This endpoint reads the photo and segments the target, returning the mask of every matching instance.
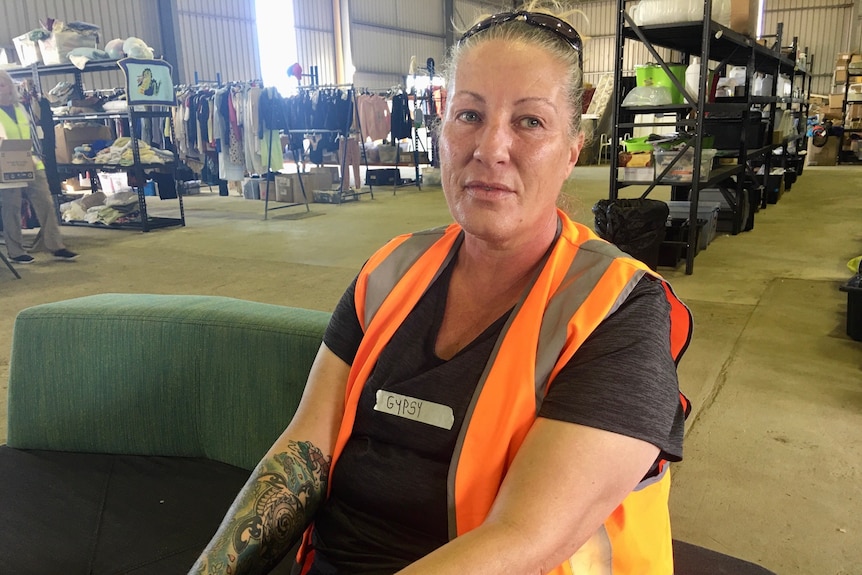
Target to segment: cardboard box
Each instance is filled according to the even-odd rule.
[[[336,190],[314,190],[313,197],[315,203],[321,203],[338,204],[342,203],[342,196],[340,191]]]
[[[52,65],[68,63],[68,55],[74,48],[99,48],[99,36],[97,32],[87,33],[81,33],[70,30],[64,30],[60,32],[52,32],[47,39],[38,41],[42,62],[46,65]]]
[[[339,174],[339,168],[332,166],[323,166],[319,167],[312,167],[309,172],[315,176],[320,175],[320,181],[327,187],[331,187],[332,184],[340,181]]]
[[[836,66],[834,73],[833,83],[838,84],[842,84],[846,83],[847,79],[847,66]]]
[[[845,113],[845,117],[850,120],[862,119],[862,102],[858,102],[854,103],[849,103],[846,108]]]
[[[37,43],[29,39],[29,34],[25,34],[20,36],[13,38],[13,42],[19,61],[22,66],[29,66],[33,64],[39,64],[41,61],[41,52]]]
[[[96,141],[101,140],[114,140],[113,134],[110,128],[106,126],[91,126],[77,127],[70,129],[65,129],[62,124],[55,125],[55,149],[56,161],[59,163],[71,163],[74,155],[74,148],[86,144],[91,144]]]
[[[285,203],[309,203],[313,202],[313,191],[316,185],[324,181],[328,180],[328,176],[323,174],[302,174],[302,187],[300,187],[300,175],[295,173],[284,174],[279,172],[275,178],[275,197],[269,199]],[[261,181],[260,188],[260,193],[261,199],[266,199],[265,188],[265,181]],[[331,185],[321,186],[324,189],[329,189]],[[305,191],[305,197],[303,197],[303,187]],[[272,182],[269,189],[273,189]]]
[[[285,203],[294,203],[294,197],[302,198],[299,188],[298,174],[283,174],[279,173],[275,175],[275,182],[270,182],[270,191],[274,190],[274,197],[270,197],[270,200]],[[266,182],[264,181],[260,184],[259,195],[260,199],[266,200]]]
[[[34,180],[34,176],[35,166],[32,155],[32,142],[28,139],[4,139],[0,141],[0,182],[5,183],[25,182]]]
[[[824,145],[820,147],[814,145],[811,137],[808,141],[806,160],[806,165],[827,166],[836,166],[839,146],[839,138],[835,136],[830,136],[826,141]]]
[[[844,92],[837,94],[829,94],[829,108],[842,108],[844,100]]]
[[[825,120],[831,120],[836,121],[836,120],[840,123],[843,119],[843,111],[842,107],[834,108],[829,107],[822,110],[823,118]]]
[[[738,33],[749,36],[755,36],[758,17],[758,12],[759,4],[758,0],[731,0],[730,28]]]
[[[851,52],[839,52],[836,57],[836,61],[840,62],[843,61],[850,61],[852,58],[854,54]]]

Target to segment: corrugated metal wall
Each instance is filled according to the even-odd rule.
[[[616,0],[599,0],[578,3],[576,7],[581,13],[570,18],[584,40],[584,65],[585,81],[596,85],[602,76],[613,73],[615,63],[616,31],[618,16]],[[634,75],[634,66],[655,60],[641,42],[626,40],[623,55],[623,75]],[[670,62],[676,60],[670,50],[658,48],[657,52]]]
[[[585,81],[596,84],[601,76],[613,72],[615,49],[615,34],[617,22],[617,0],[569,1],[572,9],[580,11],[569,18],[584,39],[585,43],[584,54],[585,58],[584,63]],[[516,0],[455,0],[455,24],[461,29],[469,27],[479,16],[496,12],[510,10],[521,3]],[[634,65],[653,60],[646,49],[639,43],[627,41],[624,57],[624,69],[627,73],[634,74]],[[669,54],[668,50],[658,50],[666,58]]]
[[[403,82],[412,54],[422,66],[430,56],[441,64],[445,54],[445,32],[450,23],[444,22],[443,0],[412,1],[386,0],[349,0],[351,50],[356,71],[355,84],[370,87],[385,87]],[[225,80],[246,80],[260,77],[259,54],[256,37],[254,0],[174,0],[183,83],[192,81],[195,70],[202,79],[214,79],[217,72]],[[40,19],[52,17],[67,21],[82,20],[102,27],[103,42],[115,37],[139,36],[158,52],[162,51],[157,0],[122,1],[110,0],[3,0],[0,4],[0,44],[11,46],[11,38],[38,27]],[[814,63],[813,92],[829,93],[836,52],[860,49],[858,13],[852,0],[766,0],[765,34],[773,33],[778,22],[784,23],[784,45],[797,36],[801,48],[808,47]],[[294,0],[299,60],[306,67],[317,64],[322,84],[336,81],[336,50],[331,0]],[[584,15],[573,20],[585,38],[585,80],[593,83],[613,69],[617,0],[594,0],[576,3]],[[480,14],[513,8],[517,0],[454,0],[455,25],[466,28]],[[630,43],[625,51],[624,70],[630,74],[635,65],[652,59],[639,43]],[[107,88],[122,84],[120,72],[95,74],[87,76],[88,88]],[[68,79],[54,76],[51,81]]]
[[[441,63],[445,54],[445,32],[443,0],[430,0],[407,2],[396,0],[350,0],[351,48],[356,74],[353,81],[358,86],[372,89],[389,87],[398,84],[404,84],[411,56],[416,56],[417,66],[424,67],[428,58],[433,58],[437,64]]]
[[[331,84],[336,82],[336,44],[333,20],[333,9],[331,0],[294,0],[294,13],[298,55],[298,60],[307,72],[311,66],[318,66],[318,84]]]
[[[794,36],[798,37],[800,50],[807,47],[812,57],[812,93],[829,94],[832,88],[832,76],[837,52],[858,51],[860,47],[858,23],[857,19],[859,15],[854,6],[854,2],[846,2],[825,0],[767,0],[764,22],[764,35],[774,34],[778,23],[783,22],[783,46],[789,46]]]
[[[223,80],[247,80],[261,77],[256,34],[254,0],[174,0],[182,75],[179,82],[192,83],[195,70],[201,79],[214,79],[219,72]],[[38,27],[40,20],[51,17],[67,21],[84,21],[99,25],[102,30],[102,44],[113,38],[139,37],[154,49],[157,55],[162,53],[158,6],[157,0],[124,1],[108,0],[4,0],[0,5],[0,34],[6,43],[11,43],[11,38]],[[122,72],[89,74],[85,76],[86,88],[108,88],[122,85]],[[72,79],[57,76],[50,78],[52,82]]]
[[[182,62],[180,83],[192,83],[196,70],[200,79],[215,80],[218,73],[223,81],[244,81],[261,78],[260,63],[256,29],[254,0],[175,0],[177,9],[179,53]]]
[[[457,30],[465,30],[471,26],[479,17],[499,12],[512,10],[519,3],[515,0],[454,0],[454,23]]]
[[[4,0],[0,4],[0,42],[11,47],[12,38],[41,27],[39,22],[51,17],[65,22],[82,21],[101,26],[101,47],[111,39],[135,36],[141,38],[158,53],[161,53],[161,39],[156,0],[144,2],[118,2],[113,0]],[[84,79],[86,89],[105,89],[123,85],[123,76],[119,68],[117,72],[88,74]],[[52,76],[44,81],[43,89],[48,90],[59,81],[74,81],[71,76]]]

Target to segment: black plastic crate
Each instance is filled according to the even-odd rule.
[[[668,219],[668,221],[665,231],[665,237],[659,248],[658,261],[658,266],[675,268],[686,258],[686,248],[685,243],[689,227],[689,219]],[[695,247],[695,254],[699,253],[700,235],[708,221],[698,219],[696,230],[693,240]]]
[[[386,168],[382,169],[371,169],[366,172],[366,185],[373,186],[400,185],[402,182],[400,175],[400,171],[396,168]]]
[[[862,341],[862,287],[856,287],[851,284],[855,282],[849,282],[845,285],[843,285],[838,289],[848,293],[848,300],[846,314],[846,332],[848,336],[857,341]]]

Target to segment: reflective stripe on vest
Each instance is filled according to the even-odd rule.
[[[26,112],[20,104],[15,104],[16,119],[14,120],[6,113],[0,110],[0,138],[7,139],[16,139],[31,140],[31,135],[29,118]],[[40,170],[44,169],[44,165],[40,158],[33,155],[34,164],[36,169]]]
[[[503,328],[474,392],[457,439],[447,482],[450,539],[480,526],[492,505],[507,470],[534,421],[551,382],[598,325],[619,307],[646,272],[653,274],[643,263],[633,260],[560,212],[561,233],[530,286]],[[344,416],[333,453],[334,467],[352,432],[359,396],[383,348],[434,280],[454,256],[460,246],[462,231],[456,224],[444,228],[396,238],[368,260],[356,282],[356,310],[365,333],[348,377]],[[573,573],[672,574],[671,542],[667,504],[669,474],[665,471],[657,478],[646,481],[619,506],[590,541],[571,561],[609,566],[614,570],[578,570]],[[686,307],[666,288],[671,308],[672,347],[682,353],[690,330],[690,316]],[[565,562],[552,572],[572,574],[572,562]]]

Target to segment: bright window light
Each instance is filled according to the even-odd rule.
[[[297,79],[287,76],[287,69],[293,64],[297,62],[298,54],[294,21],[293,0],[256,0],[256,12],[258,40],[262,78],[265,86],[274,86],[283,97],[296,93]]]
[[[438,87],[443,86],[445,83],[443,77],[434,75],[433,79],[426,75],[418,76],[408,75],[406,78],[406,88],[408,93],[411,93],[414,88],[418,92],[423,92],[431,85]]]

